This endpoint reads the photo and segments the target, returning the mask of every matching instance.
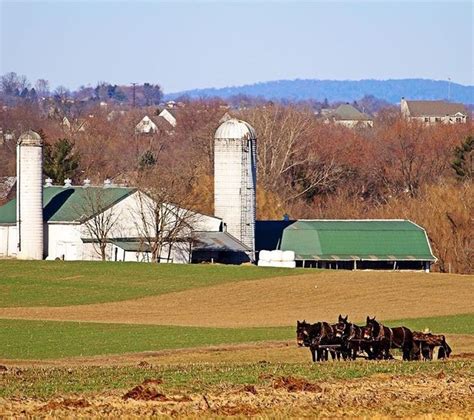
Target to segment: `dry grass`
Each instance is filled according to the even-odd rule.
[[[453,376],[440,369],[437,373],[430,373],[411,376],[388,374],[379,374],[368,377],[349,380],[309,381],[302,378],[289,376],[279,377],[270,375],[257,385],[215,387],[201,392],[169,392],[161,386],[161,381],[145,381],[130,390],[80,395],[58,395],[51,399],[23,398],[0,399],[0,416],[15,416],[21,413],[25,417],[51,416],[58,417],[103,417],[140,416],[219,417],[231,415],[244,416],[254,415],[275,417],[302,416],[320,417],[367,416],[416,416],[457,417],[470,418],[474,409],[474,400],[472,396],[472,377],[465,371]]]
[[[253,280],[202,288],[119,302],[65,307],[0,308],[0,318],[84,321],[94,322],[226,327],[277,326],[293,325],[296,319],[335,319],[339,313],[349,314],[352,320],[363,320],[367,314],[377,315],[378,319],[392,319],[440,316],[472,312],[472,297],[474,293],[474,276],[413,273],[327,271],[323,274],[308,273],[300,276]]]

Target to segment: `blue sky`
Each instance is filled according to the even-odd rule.
[[[106,1],[0,1],[0,73],[11,71],[26,75],[32,82],[41,77],[48,79],[52,86],[63,85],[71,88],[103,81],[121,84],[149,82],[161,84],[166,92],[205,87],[219,87],[279,79],[312,78],[324,79],[405,78],[420,77],[446,80],[449,76],[455,82],[473,85],[473,2],[433,2],[341,1],[335,2],[307,1],[256,1],[252,2],[232,1],[130,1],[126,2]]]

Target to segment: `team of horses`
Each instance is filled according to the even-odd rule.
[[[446,340],[444,335],[437,335],[429,333],[412,331],[406,327],[387,327],[374,318],[367,317],[365,326],[359,326],[348,321],[348,316],[339,315],[338,322],[334,324],[322,321],[312,324],[305,321],[297,321],[297,345],[310,348],[313,362],[320,361],[327,361],[330,354],[333,359],[354,360],[358,357],[374,360],[383,360],[394,359],[390,351],[397,348],[401,351],[403,360],[432,360],[435,348],[438,347],[438,359],[448,358],[452,351]]]

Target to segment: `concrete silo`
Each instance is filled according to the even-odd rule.
[[[38,260],[43,259],[43,203],[42,180],[42,156],[43,142],[40,136],[36,133],[32,131],[28,131],[19,137],[17,145],[17,219],[18,241],[18,258],[23,259],[33,259]]]
[[[214,152],[214,201],[215,215],[223,219],[229,233],[239,240],[251,250],[250,258],[254,261],[255,241],[256,195],[256,134],[254,128],[246,122],[232,118],[222,123],[215,133]]]

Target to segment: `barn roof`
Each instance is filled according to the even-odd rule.
[[[351,261],[349,260],[384,261],[435,261],[425,230],[409,220],[300,220],[285,228],[283,233],[281,249],[294,251],[298,260]]]
[[[226,232],[196,232],[194,240],[193,249],[196,251],[218,251],[245,252],[250,250],[246,246],[231,235]]]
[[[107,209],[119,202],[137,190],[133,188],[115,187],[96,187],[92,186],[88,187],[77,186],[71,187],[52,186],[43,188],[43,213],[44,221],[60,223],[67,223],[74,222],[92,217],[97,209]],[[16,197],[0,207],[0,224],[16,224]]]

